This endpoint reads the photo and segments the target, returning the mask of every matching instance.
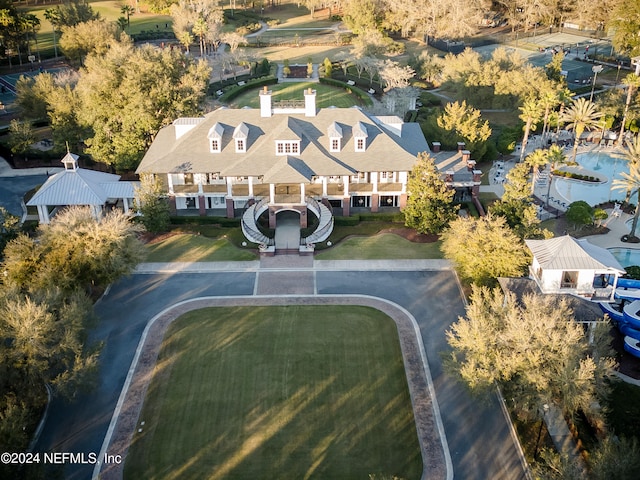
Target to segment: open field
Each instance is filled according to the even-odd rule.
[[[290,83],[283,83],[270,86],[269,89],[273,91],[273,101],[286,100],[304,100],[304,90],[311,88],[316,90],[316,104],[318,108],[326,108],[330,106],[335,106],[341,108],[347,108],[362,104],[355,96],[339,88],[317,83],[305,82],[294,82]],[[232,108],[241,108],[247,106],[253,108],[260,108],[258,91],[261,89],[257,86],[256,89],[245,92],[236,98],[232,103]]]
[[[319,260],[339,260],[362,259],[368,260],[379,259],[438,259],[443,258],[440,248],[441,242],[425,243],[413,243],[400,236],[390,233],[385,233],[366,237],[351,237],[344,240],[334,247],[317,254],[315,258]]]
[[[323,306],[288,306],[251,308],[208,308],[186,314],[172,324],[167,333],[146,398],[140,420],[145,422],[143,432],[135,436],[125,465],[125,478],[204,478],[269,479],[292,478],[366,478],[373,473],[409,479],[419,479],[422,466],[414,421],[395,323],[383,313],[367,307]]]

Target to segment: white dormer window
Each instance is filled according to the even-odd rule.
[[[368,136],[367,130],[365,126],[362,122],[357,122],[353,129],[353,135],[355,140],[354,144],[356,152],[364,152],[366,149],[366,140]]]
[[[243,122],[238,125],[234,130],[233,137],[235,141],[236,149],[236,153],[242,153],[246,152],[246,148],[248,135],[249,131],[248,126]]]
[[[220,123],[216,122],[216,123],[209,131],[207,136],[210,142],[210,153],[220,153],[221,151],[222,138],[224,131],[224,127]]]
[[[331,152],[339,152],[341,149],[341,140],[343,136],[342,129],[335,121],[328,127],[328,136],[330,140],[329,148]]]
[[[300,141],[276,141],[276,155],[280,155],[299,154],[300,150]]]

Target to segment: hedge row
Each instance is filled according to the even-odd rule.
[[[235,85],[231,87],[218,98],[222,102],[228,102],[234,99],[244,92],[248,90],[256,88],[258,86],[278,84],[277,78],[273,75],[266,75],[268,76],[259,77],[248,81],[243,85]]]
[[[320,83],[342,88],[349,93],[353,94],[357,97],[367,106],[372,106],[373,102],[368,93],[359,88],[355,86],[352,86],[342,81],[330,78],[320,77]]]
[[[552,172],[553,175],[562,177],[567,178],[579,180],[587,182],[596,183],[602,181],[598,178],[593,176],[580,174],[579,173],[571,172],[557,170]]]
[[[239,227],[241,222],[241,218],[232,218],[209,216],[172,216],[170,219],[170,225],[218,225],[222,227]]]

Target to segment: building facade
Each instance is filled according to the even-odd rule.
[[[397,117],[371,116],[356,108],[336,108],[316,109],[316,90],[305,90],[304,101],[275,102],[266,86],[260,93],[260,109],[237,109],[221,108],[199,118],[180,118],[160,131],[137,169],[137,173],[154,175],[164,183],[175,213],[182,214],[238,216],[247,206],[257,203],[270,211],[269,225],[275,228],[277,212],[284,209],[299,211],[301,227],[306,227],[306,214],[313,202],[324,205],[334,214],[349,215],[353,209],[375,212],[386,209],[401,209],[406,204],[408,175],[419,153],[430,150],[418,124],[405,123]]]

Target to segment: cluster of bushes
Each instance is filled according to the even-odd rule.
[[[604,209],[591,207],[587,202],[581,200],[572,203],[569,205],[565,215],[568,221],[572,222],[576,228],[580,228],[586,225],[591,225],[595,224],[599,227],[601,225],[602,221],[609,217]]]
[[[261,25],[258,21],[254,23],[249,23],[245,25],[239,26],[236,30],[237,33],[244,36],[245,35],[253,33],[258,31],[261,29]]]
[[[278,82],[276,75],[268,75],[249,80],[243,85],[238,85],[236,84],[228,88],[228,90],[222,94],[218,99],[222,102],[228,102],[238,97],[242,93],[248,90],[253,89],[259,86],[277,84]]]
[[[144,30],[138,33],[130,35],[134,42],[165,39],[174,40],[176,39],[174,32],[171,30],[160,30]]]
[[[319,81],[324,84],[342,88],[349,93],[353,94],[357,97],[367,106],[372,106],[373,102],[367,93],[361,89],[357,87],[349,85],[345,82],[338,80],[324,77],[320,77]]]
[[[593,176],[580,174],[578,173],[559,170],[555,170],[551,173],[556,176],[578,180],[595,183],[602,181],[598,178]]]

